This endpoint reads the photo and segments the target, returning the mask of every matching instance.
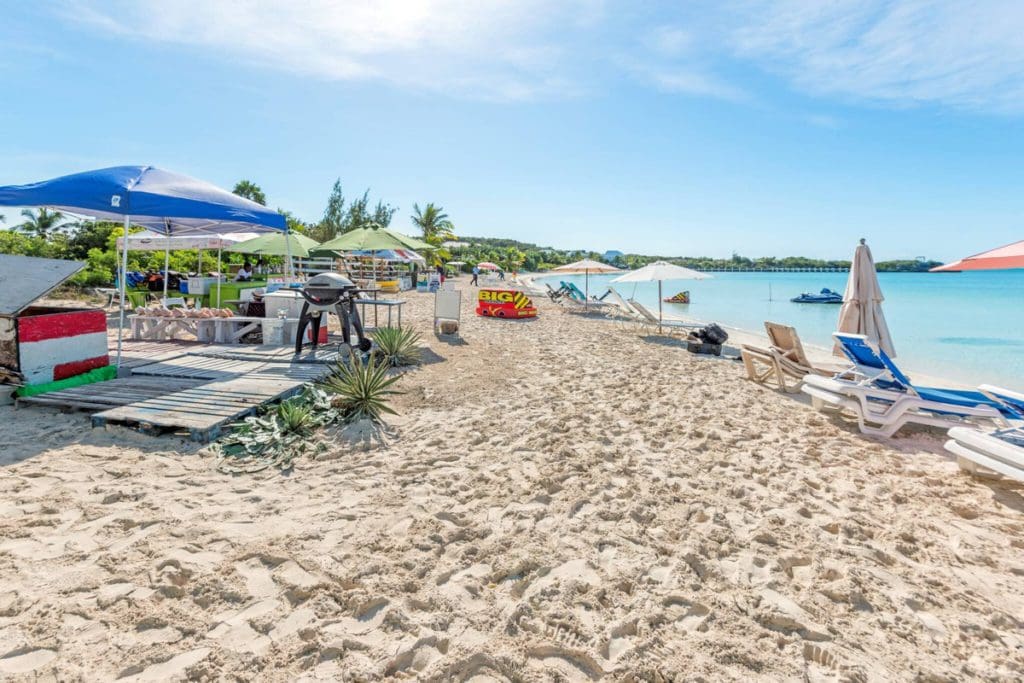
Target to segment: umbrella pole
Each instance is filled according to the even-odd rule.
[[[126,215],[124,221],[124,234],[122,254],[122,265],[120,281],[120,304],[117,349],[116,367],[119,372],[121,365],[122,355],[123,330],[125,322],[125,310],[128,251],[128,234],[130,222],[130,217]]]
[[[659,312],[659,335],[662,334],[663,307],[662,294],[662,282],[660,279],[658,282],[658,290]]]
[[[290,238],[290,230],[286,232],[286,259],[287,259],[285,275],[286,284],[290,284],[294,278],[294,268],[292,258]]]
[[[585,269],[585,312],[588,311],[589,299],[589,269]]]

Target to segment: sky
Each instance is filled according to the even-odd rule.
[[[509,237],[555,247],[670,255],[727,257],[731,254],[849,258],[859,238],[867,237],[877,259],[924,257],[947,261],[1024,238],[1024,4],[1016,0],[937,1],[919,0],[726,0],[659,3],[633,0],[292,0],[41,0],[4,3],[0,41],[0,184],[19,184],[102,166],[150,163],[229,187],[244,177],[262,186],[270,203],[309,221],[319,220],[336,177],[348,196],[369,193],[399,208],[392,226],[409,232],[413,204],[440,203],[463,235]]]

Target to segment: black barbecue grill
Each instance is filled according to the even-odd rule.
[[[351,346],[351,328],[355,329],[360,350],[366,352],[372,347],[371,341],[365,337],[360,319],[354,301],[360,296],[360,290],[351,280],[337,273],[322,273],[310,278],[300,291],[304,299],[296,335],[295,349],[297,354],[301,352],[306,327],[312,322],[312,348],[318,345],[322,316],[326,312],[334,311],[340,319],[344,344]]]

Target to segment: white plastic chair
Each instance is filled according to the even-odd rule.
[[[161,305],[165,308],[170,308],[175,306],[179,306],[184,308],[187,307],[184,297],[162,297],[160,300]]]

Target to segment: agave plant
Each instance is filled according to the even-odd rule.
[[[287,434],[307,435],[316,426],[318,422],[311,406],[307,403],[301,400],[286,400],[279,404],[277,411],[277,417],[281,431]]]
[[[376,331],[374,335],[375,347],[373,353],[383,364],[389,367],[400,367],[420,364],[422,360],[420,345],[421,335],[412,328],[399,328],[385,327]]]
[[[378,363],[372,355],[368,363],[356,355],[352,355],[349,365],[339,361],[327,378],[319,384],[322,389],[334,395],[334,404],[345,413],[346,417],[352,420],[369,419],[375,422],[380,422],[384,413],[397,414],[388,404],[389,397],[403,393],[390,388],[402,375],[390,375],[388,363]]]
[[[318,388],[308,385],[300,396],[285,401],[261,415],[248,417],[233,426],[233,431],[211,447],[213,452],[218,455],[218,469],[223,472],[236,474],[257,472],[273,466],[283,470],[291,469],[294,458],[308,450],[308,438],[316,428],[341,421],[345,416],[332,405],[330,395]]]

